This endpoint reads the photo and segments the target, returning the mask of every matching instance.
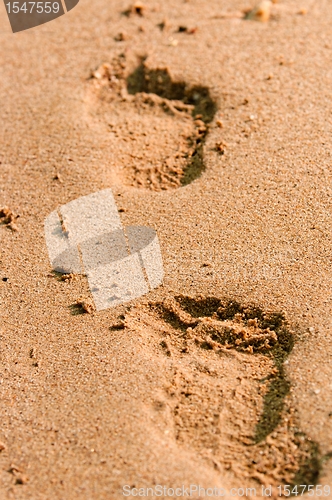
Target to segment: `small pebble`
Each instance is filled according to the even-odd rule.
[[[60,173],[56,173],[53,179],[54,180],[58,180],[61,184],[63,181],[62,177]]]
[[[146,10],[146,7],[142,2],[138,1],[136,1],[130,8],[128,12],[130,14],[135,14],[140,16],[143,17]]]
[[[27,483],[29,479],[28,480],[28,476],[27,476],[23,474],[24,475],[21,475],[17,477],[16,478],[16,484],[23,485]]]
[[[67,273],[69,274],[62,274],[60,279],[62,280],[60,281],[64,281],[66,282],[71,281],[77,278],[77,275],[72,273]]]
[[[20,216],[16,214],[8,207],[4,207],[0,209],[0,221],[13,231],[18,231],[18,228],[15,222],[19,217]]]
[[[18,225],[13,222],[11,222],[6,226],[14,232],[18,232],[19,230]]]
[[[177,40],[172,37],[170,37],[169,40],[169,44],[170,46],[174,46],[174,47],[178,45],[178,40]]]
[[[124,41],[128,39],[128,34],[124,31],[119,33],[114,37],[114,40],[119,42]]]
[[[162,22],[158,24],[158,28],[159,27],[161,31],[163,31],[169,28],[170,26],[169,20],[166,17]]]
[[[76,305],[81,307],[85,313],[92,314],[96,311],[95,307],[93,303],[90,299],[78,299],[76,303]]]
[[[246,13],[245,18],[245,19],[263,22],[267,22],[270,18],[271,12],[271,8],[272,2],[269,0],[263,0],[257,4],[252,10]]]
[[[225,153],[226,143],[222,142],[218,142],[215,144],[215,148],[218,153],[222,155]]]

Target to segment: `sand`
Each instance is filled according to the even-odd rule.
[[[60,19],[28,31],[12,35],[3,5],[0,10],[0,144],[0,258],[1,322],[0,499],[123,499],[124,487],[149,488],[161,485],[171,488],[193,485],[237,491],[231,498],[241,498],[241,488],[256,488],[256,498],[261,498],[261,488],[272,486],[275,499],[283,484],[332,485],[331,269],[331,49],[332,12],[327,1],[291,0],[260,6],[241,0],[181,1],[132,3],[126,0],[81,0],[77,7]],[[76,198],[111,187],[124,225],[143,225],[158,231],[165,272],[164,284],[145,296],[112,309],[95,312],[85,276],[60,277],[50,266],[43,228],[45,218],[60,206]]]

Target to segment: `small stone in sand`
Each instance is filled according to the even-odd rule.
[[[122,330],[125,328],[125,323],[124,321],[120,321],[120,322],[115,324],[110,327],[110,329],[111,331]]]
[[[15,474],[23,472],[22,471],[22,469],[14,464],[11,464],[10,468],[9,468],[8,472],[15,475]]]
[[[53,179],[54,180],[56,180],[60,182],[61,184],[63,181],[62,177],[60,173],[56,173]]]
[[[24,475],[18,475],[20,476],[16,477],[16,484],[23,485],[27,483],[29,481],[28,476],[27,476],[23,474]]]
[[[170,46],[174,46],[174,47],[178,45],[178,40],[173,38],[174,37],[169,37],[168,41],[169,39],[168,45]]]
[[[13,222],[11,222],[6,226],[10,229],[15,232],[17,232],[19,229],[17,225]]]
[[[215,144],[215,148],[217,152],[221,155],[223,155],[225,153],[226,143],[222,142],[218,142]]]
[[[19,215],[15,214],[9,207],[4,207],[0,209],[0,221],[13,231],[18,231],[18,228],[15,222],[19,216]]]
[[[6,449],[6,447],[4,443],[0,442],[0,452]]]
[[[126,12],[127,15],[135,14],[140,16],[143,17],[146,10],[146,7],[142,2],[138,1],[136,1]]]
[[[65,274],[61,275],[61,281],[63,281],[68,282],[76,279],[77,277],[78,276],[72,273],[67,273],[69,274]]]
[[[7,208],[7,206],[0,209],[0,217],[1,221],[5,224],[9,224],[11,222],[17,217],[8,206]]]
[[[128,39],[128,34],[124,31],[123,31],[119,33],[114,37],[114,40],[119,42],[124,41]]]
[[[180,25],[178,29],[178,32],[183,33],[183,32],[188,34],[192,34],[196,33],[196,32],[198,28],[196,27],[189,28],[189,27],[182,25]]]
[[[101,79],[106,78],[110,79],[112,72],[112,68],[110,64],[106,63],[104,63],[96,70],[92,72],[91,76],[96,79],[99,80],[103,80]]]
[[[257,4],[253,9],[246,13],[245,18],[245,19],[258,21],[262,22],[266,22],[270,19],[272,2],[269,0],[263,0]]]
[[[162,31],[163,31],[169,28],[170,26],[169,20],[166,17],[162,22],[157,25],[160,29]]]
[[[85,313],[92,314],[96,311],[95,307],[93,303],[90,299],[81,298],[77,300],[76,305],[82,308]]]

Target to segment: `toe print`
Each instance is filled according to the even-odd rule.
[[[201,175],[205,168],[204,159],[204,145],[209,128],[217,109],[208,89],[203,86],[192,86],[184,82],[175,81],[167,68],[150,69],[144,59],[132,72],[128,69],[130,65],[124,56],[114,60],[111,64],[104,64],[94,72],[89,102],[94,115],[107,123],[114,140],[110,146],[114,151],[115,159],[110,169],[117,168],[116,163],[124,165],[121,174],[125,183],[138,187],[151,189],[157,191],[180,187],[191,182]],[[121,113],[119,113],[119,101],[121,101]]]

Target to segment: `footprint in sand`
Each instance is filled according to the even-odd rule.
[[[241,479],[254,480],[264,485],[313,485],[317,483],[323,463],[330,457],[320,455],[319,446],[301,431],[297,414],[290,396],[290,383],[285,372],[284,364],[294,345],[297,336],[289,329],[284,315],[209,297],[192,298],[179,296],[163,302],[134,307],[127,315],[123,326],[153,337],[160,350],[169,360],[168,383],[163,404],[156,405],[157,411],[165,411],[172,415],[174,439],[178,445],[198,453],[216,469],[230,469]],[[151,69],[145,59],[134,66],[123,56],[99,67],[93,74],[88,102],[90,114],[107,125],[113,137],[116,157],[112,166],[123,165],[122,171],[116,170],[126,184],[158,191],[180,187],[199,177],[204,169],[204,143],[217,109],[208,89],[202,86],[193,86],[174,80],[167,68]]]
[[[217,470],[231,469],[240,479],[254,480],[263,485],[313,485],[317,483],[323,462],[330,457],[320,455],[319,446],[300,430],[298,417],[290,396],[290,383],[284,369],[284,364],[296,341],[296,334],[290,330],[283,314],[265,311],[258,308],[209,297],[190,298],[183,295],[158,303],[135,307],[127,315],[124,327],[138,331],[154,339],[160,350],[168,359],[168,381],[164,402],[157,411],[167,411],[172,417],[174,438],[179,446],[196,452]]]
[[[215,115],[217,108],[207,87],[201,86],[191,86],[183,82],[174,80],[167,68],[151,69],[145,59],[134,65],[124,55],[114,59],[112,63],[105,63],[92,73],[92,77],[87,98],[89,115],[96,121],[107,125],[111,137],[109,147],[114,158],[109,163],[110,172],[115,170],[125,184],[159,191],[186,185],[201,175],[205,168],[203,147],[208,133],[209,126]]]

